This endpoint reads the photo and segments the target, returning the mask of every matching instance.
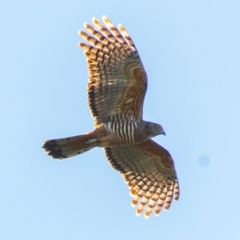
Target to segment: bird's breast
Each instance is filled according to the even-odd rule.
[[[135,137],[134,139],[135,132],[137,128],[137,123],[136,121],[122,120],[119,120],[115,121],[110,121],[105,124],[105,128],[108,136],[109,141],[114,145],[131,145],[135,144]]]

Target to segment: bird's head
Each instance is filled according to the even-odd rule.
[[[163,128],[160,124],[156,123],[149,122],[148,125],[148,127],[149,135],[150,133],[152,137],[159,135],[166,135],[166,134]]]
[[[145,121],[143,120],[139,125],[139,131],[138,129],[139,139],[146,141],[145,140],[149,139],[158,135],[166,135],[164,130],[162,126],[160,124],[147,121]]]

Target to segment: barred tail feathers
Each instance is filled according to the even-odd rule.
[[[97,146],[98,145],[97,140],[91,133],[87,133],[87,134],[80,135],[66,138],[55,139],[51,140],[46,140],[43,145],[43,148],[47,154],[53,158],[59,159],[63,159],[72,157],[85,152]]]

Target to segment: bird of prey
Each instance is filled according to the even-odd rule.
[[[79,45],[84,51],[87,61],[89,74],[88,91],[88,102],[91,114],[95,122],[94,130],[84,134],[60,139],[46,140],[43,145],[44,150],[52,157],[60,160],[78,155],[97,147],[103,147],[107,158],[114,169],[120,172],[128,185],[132,196],[133,196],[132,205],[137,206],[135,214],[140,215],[143,211],[147,219],[153,211],[157,216],[163,207],[167,210],[170,206],[173,199],[179,200],[179,185],[175,169],[173,160],[168,151],[151,139],[156,136],[161,134],[165,134],[163,127],[159,124],[143,120],[143,103],[147,88],[147,75],[136,47],[131,38],[123,26],[119,24],[117,29],[106,16],[102,16],[104,24],[97,19],[93,17],[93,26],[87,23],[83,24],[88,32],[79,31],[79,35],[88,43],[79,43]]]

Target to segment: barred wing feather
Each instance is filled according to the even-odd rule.
[[[133,197],[132,204],[134,206],[138,205],[137,207],[136,214],[139,215],[145,210],[145,217],[149,217],[153,210],[157,216],[163,207],[169,210],[173,198],[178,201],[179,195],[179,185],[173,161],[169,152],[152,140],[147,141],[133,146],[122,146],[105,148],[105,152],[108,159],[112,166],[123,175],[124,178],[130,189],[130,192]]]
[[[93,21],[94,27],[89,24],[85,23],[85,27],[88,33],[81,31],[79,32],[80,36],[88,42],[88,44],[83,43],[79,43],[79,46],[84,49],[84,52],[87,58],[88,67],[90,76],[88,86],[88,96],[89,106],[96,125],[106,122],[113,119],[118,116],[130,120],[137,120],[142,119],[142,111],[144,98],[147,87],[147,76],[136,48],[133,42],[123,26],[119,25],[119,30],[114,26],[107,17],[103,16],[103,20],[106,26],[104,26],[100,21],[93,17]]]

